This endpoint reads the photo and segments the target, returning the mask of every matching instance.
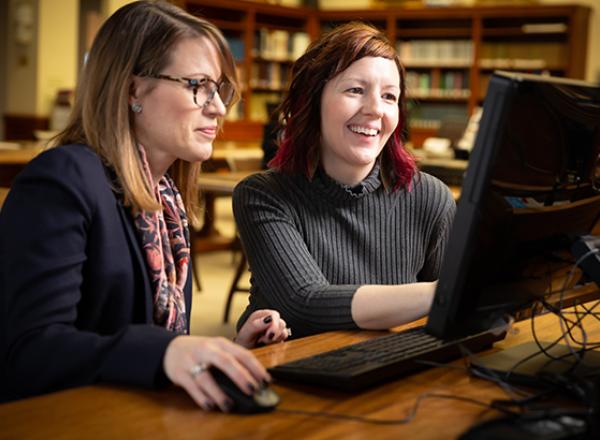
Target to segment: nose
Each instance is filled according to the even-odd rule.
[[[218,92],[213,96],[213,97],[206,107],[204,107],[204,111],[210,115],[214,117],[222,117],[227,113],[227,109],[222,100]]]
[[[372,115],[379,117],[383,117],[383,105],[382,98],[376,93],[370,93],[365,95],[363,106],[363,111],[365,114]]]

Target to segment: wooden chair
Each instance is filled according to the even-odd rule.
[[[240,260],[238,263],[232,282],[231,286],[228,293],[225,307],[223,319],[223,323],[228,323],[232,300],[235,293],[242,292],[249,292],[249,288],[245,286],[240,286],[240,281],[242,277],[248,268],[247,259],[239,238],[236,237],[235,246],[240,252]]]

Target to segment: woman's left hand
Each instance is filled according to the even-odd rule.
[[[268,309],[262,309],[254,312],[250,315],[235,338],[235,342],[247,348],[255,347],[258,343],[269,344],[285,341],[291,334],[291,330],[286,328],[286,324],[277,311]]]

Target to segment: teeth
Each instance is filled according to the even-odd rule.
[[[351,131],[369,136],[375,136],[380,132],[378,131],[380,130],[363,127],[357,126],[350,126],[349,128]]]

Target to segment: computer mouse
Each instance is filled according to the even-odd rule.
[[[272,411],[278,404],[280,400],[279,396],[275,391],[268,387],[261,387],[252,395],[245,394],[229,377],[218,368],[213,367],[209,370],[215,381],[227,396],[233,401],[232,412],[247,414],[251,414]]]
[[[502,440],[506,439],[517,440],[531,440],[540,439],[549,440],[572,439],[586,439],[588,432],[586,420],[580,417],[572,416],[566,415],[541,415],[533,416],[529,415],[506,417],[502,417],[485,421],[475,425],[470,428],[459,437],[460,440]]]

